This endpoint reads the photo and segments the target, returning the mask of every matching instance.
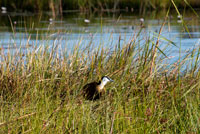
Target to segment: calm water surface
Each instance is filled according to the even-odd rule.
[[[141,24],[143,28],[140,35],[137,39],[138,44],[142,45],[150,38],[155,41],[160,29],[164,19],[166,13],[164,11],[159,13],[150,12],[145,15],[139,15],[136,13],[129,13],[125,12],[117,13],[90,14],[90,15],[77,12],[69,12],[65,11],[63,16],[57,16],[57,18],[52,18],[50,13],[37,14],[27,13],[11,13],[9,12],[0,14],[0,42],[1,48],[5,52],[9,50],[15,50],[20,47],[26,51],[27,47],[31,47],[41,45],[47,45],[60,44],[64,48],[71,50],[75,45],[80,44],[80,48],[90,44],[95,48],[101,44],[105,47],[111,48],[115,45],[119,43],[120,38],[120,45],[126,44],[132,40],[137,34],[141,29]],[[183,12],[184,25],[181,21],[179,16],[177,16],[176,11],[172,12],[163,29],[161,36],[163,39],[161,40],[160,47],[167,55],[171,57],[175,57],[179,56],[179,52],[183,54],[190,52],[194,47],[198,47],[200,44],[200,20],[194,13],[190,12]],[[172,41],[177,47],[171,44],[166,48],[166,45],[170,43],[166,39]],[[187,26],[188,32],[184,26]],[[197,10],[198,15],[200,11]]]

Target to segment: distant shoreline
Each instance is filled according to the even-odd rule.
[[[141,1],[137,0],[107,0],[105,3],[105,0],[96,1],[96,0],[79,1],[67,0],[60,0],[56,1],[56,2],[52,0],[48,1],[38,1],[40,2],[33,0],[27,1],[17,2],[14,0],[9,0],[9,2],[6,1],[8,0],[0,0],[1,9],[5,7],[8,12],[19,11],[20,12],[28,11],[33,12],[50,11],[54,12],[56,14],[61,14],[64,12],[62,11],[71,10],[88,11],[92,12],[97,11],[109,11],[113,12],[121,10],[125,10],[129,12],[133,12],[133,11],[137,10],[141,13],[152,10],[158,10],[162,9],[162,10],[170,8],[174,8],[173,4],[172,4],[171,0],[168,0],[160,2],[160,0],[152,0],[148,1],[142,0]],[[189,2],[187,3],[183,2],[185,1],[180,0],[176,0],[175,3],[178,9],[179,8],[190,8],[190,5],[192,8],[196,8],[200,7],[200,1],[198,0],[186,0]]]

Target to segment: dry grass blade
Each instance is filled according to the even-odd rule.
[[[7,122],[4,122],[0,123],[0,127],[7,125],[11,123],[13,123],[27,118],[36,114],[37,113],[29,113],[31,114],[27,114],[19,117]]]
[[[159,47],[159,42],[160,36],[162,32],[162,30],[165,25],[166,21],[168,17],[169,10],[168,9],[167,15],[166,15],[163,23],[159,31],[158,38],[156,42],[156,44],[153,50],[151,64],[150,71],[150,73],[151,75],[154,67],[155,62],[154,64],[155,61],[157,50]]]

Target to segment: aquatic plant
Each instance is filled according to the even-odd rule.
[[[137,48],[138,43],[135,38],[128,44],[124,44],[120,49],[117,45],[113,51],[103,48],[91,51],[90,46],[83,50],[79,50],[77,45],[72,53],[65,51],[58,52],[60,46],[55,45],[49,53],[47,47],[40,46],[29,51],[25,54],[19,51],[13,54],[1,55],[1,73],[0,86],[1,90],[0,95],[1,100],[0,103],[0,133],[6,133],[10,132],[15,133],[25,133],[29,132],[38,133],[97,133],[145,133],[164,132],[175,133],[180,132],[184,133],[191,132],[199,132],[199,87],[200,87],[199,80],[200,77],[198,64],[200,48],[195,49],[182,60],[178,61],[171,65],[163,64],[163,60],[167,58],[159,51],[156,52],[156,57],[153,69],[151,70],[153,55],[152,51],[154,48],[151,44],[152,40],[147,40],[143,47]],[[89,102],[81,98],[79,94],[83,86],[88,82],[98,79],[105,74],[111,76],[116,81],[109,86],[106,94],[104,98],[96,102]],[[191,68],[184,68],[191,64]],[[186,71],[179,71],[183,68]]]
[[[199,133],[200,123],[199,124],[200,112],[199,106],[200,86],[199,60],[200,50],[199,46],[189,53],[185,55],[180,56],[178,60],[168,64],[164,61],[170,59],[163,50],[175,44],[171,41],[160,37],[160,33],[155,38],[148,37],[142,45],[138,39],[139,31],[128,44],[121,44],[120,39],[118,44],[105,48],[101,44],[94,50],[89,43],[85,48],[80,49],[81,40],[73,49],[69,50],[64,49],[59,42],[62,38],[55,39],[54,45],[42,44],[35,44],[31,47],[28,47],[29,42],[27,42],[27,48],[25,53],[23,49],[7,50],[1,48],[0,81],[0,133]],[[85,84],[94,80],[98,80],[105,75],[112,76],[115,82],[107,86],[107,90],[105,97],[95,102],[88,101],[80,96],[80,91]],[[160,46],[160,40],[164,40],[168,42],[161,45],[167,45],[162,49]],[[48,36],[42,40],[49,40]],[[163,30],[161,26],[160,32]]]

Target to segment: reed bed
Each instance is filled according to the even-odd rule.
[[[127,10],[131,11],[136,10],[144,11],[151,10],[167,9],[171,6],[173,1],[174,1],[178,8],[185,8],[189,4],[194,8],[199,8],[200,3],[199,0],[174,0],[162,0],[164,1],[156,0],[148,0],[150,1],[142,0],[97,0],[99,1],[93,0],[45,0],[41,1],[37,0],[21,0],[17,2],[14,0],[10,0],[9,2],[6,0],[0,0],[0,5],[1,5],[8,8],[8,11],[33,11],[38,12],[51,10],[54,13],[62,13],[63,10],[68,10],[95,11],[101,10],[106,11],[119,11],[119,9]]]
[[[53,46],[45,45],[35,45],[31,48],[27,48],[26,53],[20,49],[16,49],[13,53],[9,50],[5,52],[5,50],[1,48],[0,81],[0,133],[98,133],[180,133],[200,133],[200,111],[199,107],[200,103],[199,62],[200,48],[196,48],[191,52],[181,57],[175,62],[168,64],[163,61],[169,58],[159,46],[159,40],[148,38],[143,45],[137,40],[138,36],[134,36],[132,40],[127,44],[120,44],[120,39],[118,44],[105,48],[101,43],[96,49],[92,49],[93,45],[89,44],[81,50],[79,43],[70,50],[62,48],[58,40]],[[81,90],[84,85],[89,82],[100,79],[104,75],[110,76],[115,82],[106,86],[107,90],[105,96],[98,101],[93,102],[85,100],[81,95]],[[166,46],[167,47],[173,42],[169,41]]]

